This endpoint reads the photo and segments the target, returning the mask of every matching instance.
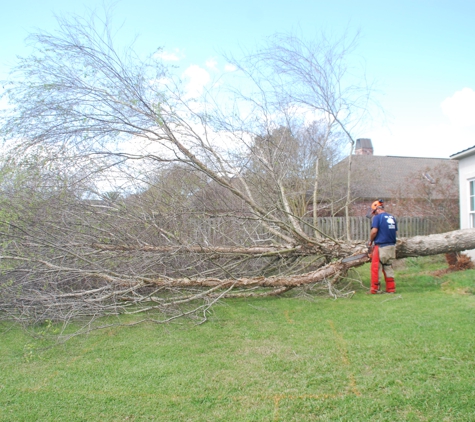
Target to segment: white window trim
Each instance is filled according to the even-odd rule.
[[[469,226],[471,228],[475,228],[475,179],[468,180],[469,183],[468,188],[468,206]]]

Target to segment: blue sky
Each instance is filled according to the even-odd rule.
[[[149,53],[162,46],[176,65],[196,83],[205,83],[213,68],[223,69],[226,64],[220,52],[236,53],[243,49],[251,50],[268,36],[278,32],[298,32],[310,38],[322,30],[339,36],[348,28],[350,33],[362,31],[355,58],[360,63],[364,63],[368,78],[375,81],[378,91],[375,97],[387,118],[379,118],[366,127],[364,133],[354,133],[354,137],[371,137],[376,155],[445,157],[475,145],[475,2],[464,0],[401,0],[392,2],[356,0],[239,0],[177,0],[173,1],[149,0],[123,0],[115,3],[114,21],[123,22],[122,37],[139,36],[136,47],[142,54]],[[27,55],[24,38],[36,28],[54,30],[56,23],[54,14],[84,13],[85,8],[100,8],[103,2],[90,0],[18,0],[2,4],[0,32],[0,78],[4,78],[16,55]]]

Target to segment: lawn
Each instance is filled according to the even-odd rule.
[[[47,342],[31,338],[17,328],[3,325],[0,346],[0,421],[397,421],[475,421],[475,270],[436,276],[432,272],[445,265],[441,257],[407,260],[397,265],[397,295],[365,295],[366,290],[355,283],[356,294],[350,299],[334,300],[308,294],[278,298],[226,301],[215,307],[208,323],[198,326],[186,321],[168,326],[148,325],[112,329],[74,338],[64,344],[46,348]],[[367,286],[368,267],[363,267],[358,270]]]

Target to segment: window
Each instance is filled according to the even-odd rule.
[[[434,184],[436,183],[434,179],[432,178],[430,174],[426,172],[427,173],[423,173],[423,178],[425,178],[430,184]]]
[[[475,228],[475,180],[470,180],[472,181],[469,181],[470,190],[469,197],[469,222],[470,228]]]

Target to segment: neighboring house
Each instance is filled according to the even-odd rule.
[[[451,159],[458,161],[459,167],[459,179],[460,201],[460,228],[475,228],[475,145],[469,148],[454,154],[450,156]],[[475,250],[465,252],[475,261]]]
[[[399,216],[428,216],[430,212],[427,204],[431,204],[435,209],[442,207],[442,203],[449,198],[458,203],[458,163],[448,159],[373,155],[372,143],[370,139],[357,139],[355,147],[355,153],[351,157],[351,195],[354,200],[351,211],[351,215],[358,216],[366,215],[371,203],[377,199],[383,199],[388,205],[389,210]],[[334,167],[345,175],[348,167],[348,156]],[[420,206],[424,202],[426,206]]]

